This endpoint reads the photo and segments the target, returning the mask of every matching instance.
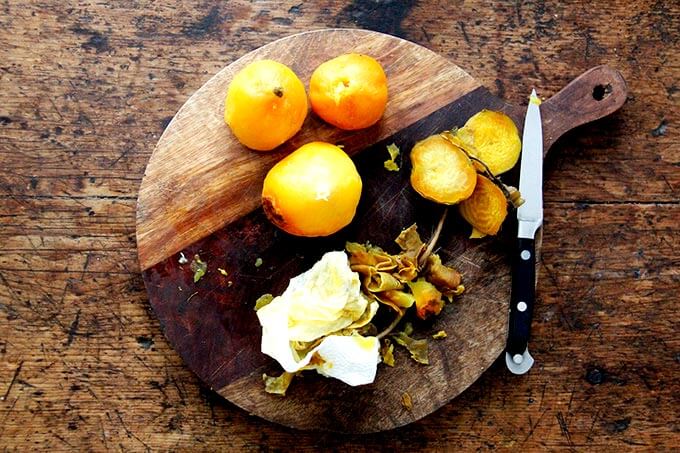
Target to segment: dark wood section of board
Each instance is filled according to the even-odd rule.
[[[322,445],[335,450],[447,450],[535,449],[670,450],[680,443],[678,423],[680,345],[678,223],[680,216],[678,123],[680,10],[669,1],[613,2],[601,10],[586,2],[389,2],[205,2],[195,5],[177,1],[105,3],[25,3],[11,0],[0,4],[0,89],[0,245],[0,439],[9,451],[42,450],[313,450]],[[211,75],[246,52],[295,32],[334,26],[367,28],[398,35],[427,47],[452,60],[502,99],[520,106],[533,85],[547,98],[587,69],[603,63],[620,70],[627,82],[630,94],[625,107],[612,116],[568,133],[555,144],[546,163],[545,202],[546,239],[543,245],[532,343],[537,364],[526,377],[511,376],[499,360],[459,397],[428,417],[400,429],[367,436],[343,436],[296,431],[253,417],[203,386],[164,339],[143,285],[135,249],[135,205],[143,171],[157,140],[173,114]]]

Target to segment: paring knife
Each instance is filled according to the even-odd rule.
[[[524,202],[517,210],[518,228],[518,245],[512,264],[512,284],[509,321],[509,330],[506,348],[506,365],[513,374],[524,374],[532,367],[534,360],[528,349],[528,343],[535,296],[535,236],[543,221],[543,201],[542,197],[543,169],[543,141],[539,99],[532,89],[525,119],[522,145],[519,190]]]

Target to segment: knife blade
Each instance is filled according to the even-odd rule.
[[[532,90],[525,118],[522,145],[519,190],[522,197],[525,201],[517,210],[518,228],[517,248],[514,253],[512,267],[512,284],[509,319],[509,330],[506,347],[506,366],[513,374],[524,374],[533,366],[534,360],[528,350],[528,346],[535,296],[535,236],[543,221],[543,199],[542,195],[543,175],[543,140],[540,107],[540,102],[535,90]]]

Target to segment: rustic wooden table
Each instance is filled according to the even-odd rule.
[[[344,2],[204,1],[47,2],[6,0],[0,6],[0,446],[7,450],[189,450],[314,450],[321,445],[334,449],[518,449],[599,447],[603,449],[667,450],[680,445],[680,340],[680,233],[680,152],[677,129],[680,119],[680,8],[672,2],[624,1],[598,6],[591,2],[428,2],[364,1]],[[398,430],[366,436],[346,436],[294,431],[254,418],[203,387],[165,340],[150,309],[140,275],[135,246],[135,202],[145,165],[164,127],[186,99],[214,73],[244,53],[280,37],[304,30],[335,26],[368,28],[401,36],[443,54],[510,103],[522,104],[531,85],[548,97],[591,66],[607,64],[620,70],[628,83],[630,99],[617,114],[569,133],[554,146],[545,171],[545,232],[532,345],[537,363],[528,375],[516,378],[499,359],[471,388],[433,415]]]

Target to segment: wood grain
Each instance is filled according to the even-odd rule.
[[[0,265],[0,402],[0,438],[7,451],[46,450],[229,450],[351,450],[480,451],[491,450],[672,450],[678,443],[678,297],[678,198],[680,149],[677,138],[680,10],[671,3],[652,0],[612,2],[602,9],[591,2],[393,2],[380,5],[374,2],[207,2],[195,5],[184,2],[20,2],[0,2],[0,89],[0,224],[0,258],[13,257]],[[546,162],[545,219],[551,238],[543,243],[541,277],[533,344],[539,351],[537,365],[528,376],[516,380],[498,361],[464,393],[432,415],[400,429],[371,435],[347,436],[290,430],[251,416],[203,387],[165,340],[150,309],[135,255],[135,204],[144,169],[166,123],[187,99],[216,72],[248,51],[295,32],[334,26],[367,28],[394,34],[428,47],[463,68],[495,94],[519,106],[532,84],[547,98],[589,68],[603,63],[618,69],[627,80],[630,97],[618,113],[568,133],[558,140]]]

